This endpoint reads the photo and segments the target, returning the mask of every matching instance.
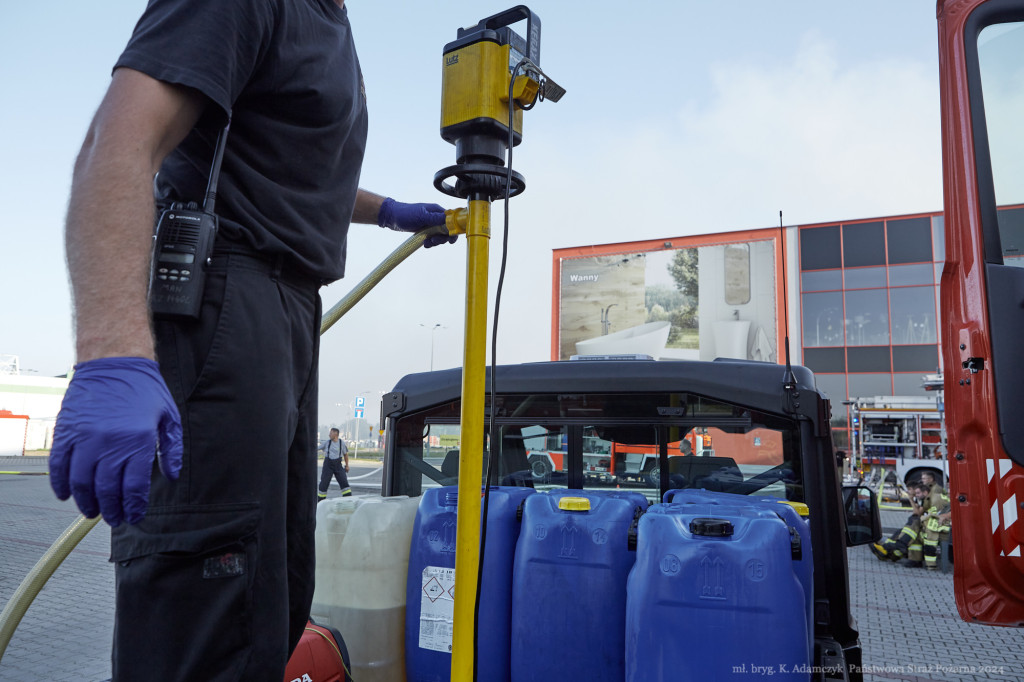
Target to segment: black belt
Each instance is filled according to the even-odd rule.
[[[224,269],[230,265],[242,265],[248,269],[253,270],[267,274],[273,280],[302,288],[319,289],[324,283],[321,279],[302,272],[290,257],[284,254],[263,254],[234,246],[221,246],[216,245],[212,253],[210,270]]]

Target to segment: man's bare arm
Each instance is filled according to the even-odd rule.
[[[75,165],[65,233],[66,252],[74,302],[77,362],[111,356],[133,356],[155,359],[147,299],[154,218],[152,180],[164,158],[184,138],[197,121],[206,101],[202,95],[189,89],[168,85],[132,69],[116,69],[110,86],[92,122]]]
[[[353,223],[369,224],[376,225],[378,222],[378,216],[385,197],[373,193],[359,188],[357,194],[352,219]]]

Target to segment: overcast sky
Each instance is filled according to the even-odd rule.
[[[525,115],[523,144],[516,148],[512,165],[526,178],[527,192],[511,201],[510,249],[497,345],[500,362],[546,360],[550,354],[552,249],[774,226],[781,209],[787,225],[942,210],[935,2],[931,0],[863,0],[855,3],[785,0],[637,0],[633,2],[536,0],[529,5],[542,21],[541,67],[568,91],[561,103],[544,102]],[[2,210],[0,353],[19,355],[22,368],[44,375],[64,374],[74,361],[62,232],[73,160],[119,55],[144,4],[141,0],[6,2],[0,17],[0,199]],[[361,185],[404,201],[435,201],[454,208],[459,203],[432,189],[434,171],[454,163],[454,148],[438,137],[442,48],[458,30],[512,5],[491,0],[348,0],[363,70],[370,114],[370,134]],[[461,365],[466,242],[414,254],[322,339],[320,423],[339,422],[358,393],[367,396],[368,416],[377,418],[378,397],[406,373]],[[402,242],[402,235],[369,226],[352,227],[347,277],[322,291],[326,310]],[[497,284],[502,210],[496,203],[491,248],[491,290]]]

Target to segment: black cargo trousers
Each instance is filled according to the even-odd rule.
[[[318,490],[321,496],[326,495],[332,477],[336,478],[343,496],[351,496],[351,489],[348,480],[344,462],[344,455],[333,459],[329,457],[325,456],[322,464],[320,482]]]
[[[199,321],[154,323],[160,367],[182,417],[185,455],[179,479],[171,484],[154,468],[148,513],[140,524],[113,529],[111,560],[115,562],[116,600],[113,657],[114,680],[282,680],[287,661],[307,622],[314,588],[314,538],[316,491],[316,411],[320,313],[319,282],[289,273],[281,260],[237,253],[215,254],[209,272]]]

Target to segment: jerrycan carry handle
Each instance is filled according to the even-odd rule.
[[[790,534],[791,552],[791,558],[794,560],[802,560],[802,543],[801,538],[797,530],[791,527],[783,515],[776,512],[776,514],[785,524]]]
[[[733,535],[734,527],[731,521],[719,518],[703,517],[690,520],[689,528],[690,534],[706,537],[728,537]]]
[[[791,556],[793,560],[802,560],[802,550],[801,539],[798,533],[794,528],[787,526],[790,534],[791,550]]]
[[[627,547],[628,551],[636,551],[637,547],[638,529],[638,524],[640,519],[646,511],[638,505],[634,511],[634,515],[627,534]]]

